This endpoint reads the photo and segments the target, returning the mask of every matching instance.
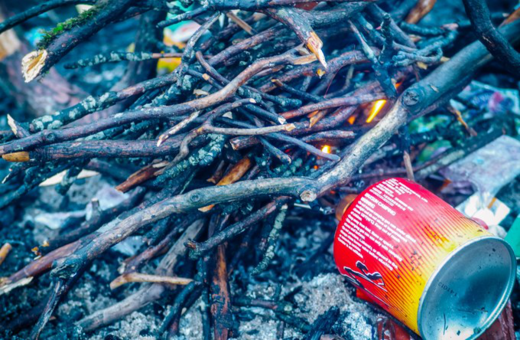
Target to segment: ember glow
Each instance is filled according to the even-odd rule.
[[[327,145],[324,145],[321,150],[323,152],[330,154],[331,152],[331,146]]]
[[[385,105],[387,101],[382,99],[383,100],[378,100],[374,102],[370,111],[368,118],[366,119],[366,123],[368,123],[372,122],[374,118],[375,118]],[[401,82],[395,84],[395,88],[397,89],[401,84]]]
[[[366,123],[370,123],[378,114],[385,105],[386,104],[386,100],[378,100],[376,101],[375,101],[371,109],[368,117],[366,121]]]

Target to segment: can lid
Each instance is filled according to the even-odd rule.
[[[470,241],[450,254],[438,268],[429,280],[426,286],[420,302],[418,314],[418,323],[420,335],[426,339],[475,339],[485,331],[496,319],[507,302],[514,284],[516,269],[516,259],[510,246],[503,240],[496,237],[488,236]]]

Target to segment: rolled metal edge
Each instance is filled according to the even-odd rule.
[[[506,248],[510,256],[511,263],[509,279],[500,299],[484,324],[479,326],[480,331],[475,333],[466,340],[475,340],[487,330],[500,315],[508,300],[512,292],[514,286],[516,275],[516,257],[512,248],[506,241],[498,237],[492,236],[485,236],[473,239],[452,251],[441,263],[436,269],[429,279],[424,289],[420,299],[417,318],[418,322],[418,326],[421,337],[424,337],[423,324],[424,301],[427,300],[427,294],[432,291],[431,287],[436,278],[443,270],[449,262],[463,250],[469,246],[482,241],[491,239],[499,242]]]

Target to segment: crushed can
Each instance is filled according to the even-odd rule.
[[[391,178],[372,185],[356,197],[345,211],[336,231],[334,246],[334,258],[340,272],[364,297],[388,312],[425,339],[475,339],[487,329],[500,314],[507,302],[514,284],[516,268],[516,260],[513,250],[504,240],[494,236],[480,226],[477,222],[466,217],[422,186],[401,178]]]

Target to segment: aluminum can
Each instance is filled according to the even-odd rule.
[[[507,302],[514,284],[516,268],[516,259],[510,246],[503,240],[491,234],[474,221],[463,215],[422,186],[404,179],[392,178],[374,184],[357,196],[345,211],[336,231],[334,246],[334,256],[339,272],[367,298],[388,312],[425,339],[475,339],[487,329],[499,315]]]

